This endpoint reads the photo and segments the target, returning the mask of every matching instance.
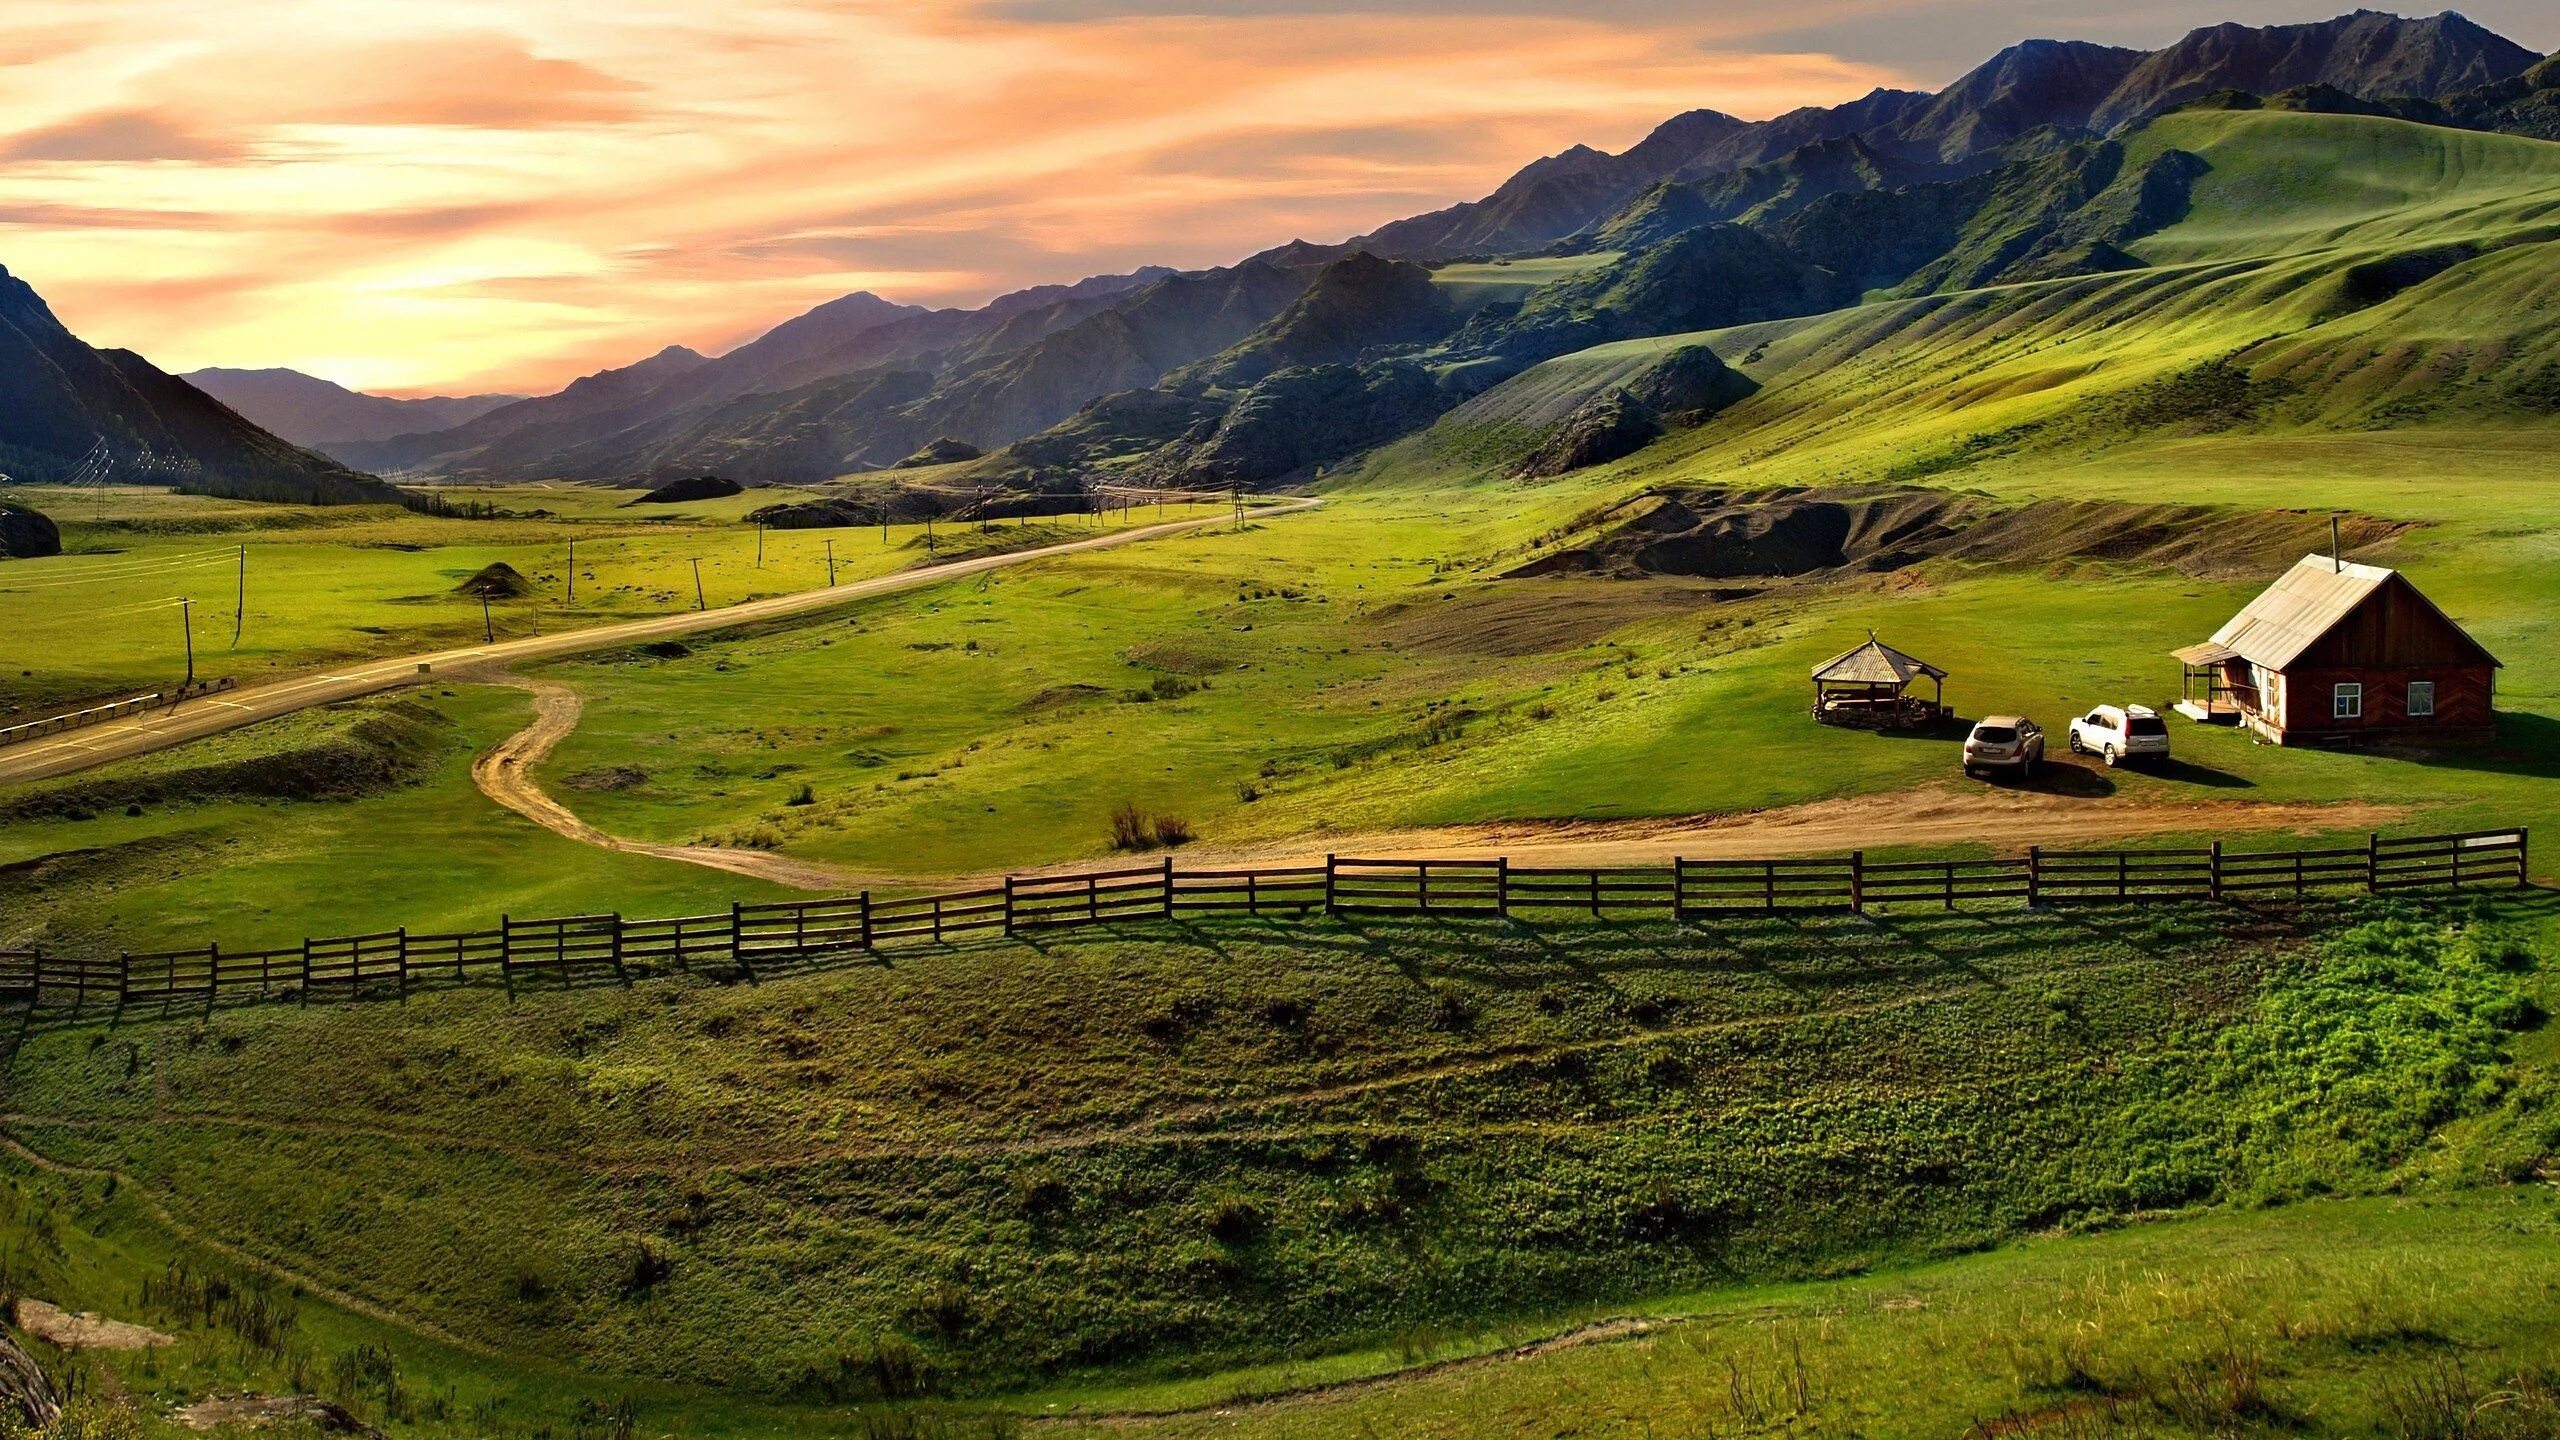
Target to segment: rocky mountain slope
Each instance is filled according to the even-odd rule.
[[[129,351],[94,349],[64,327],[33,288],[0,268],[0,471],[21,482],[39,484],[89,473],[116,480],[181,484],[204,493],[314,503],[398,502],[396,489],[268,433],[203,392]]]

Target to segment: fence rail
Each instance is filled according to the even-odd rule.
[[[524,919],[502,915],[495,929],[442,933],[387,930],[261,950],[206,946],[99,957],[0,948],[0,998],[38,1007],[207,1000],[240,993],[332,998],[403,992],[421,980],[499,979],[512,991],[520,979],[630,981],[633,972],[727,967],[748,976],[873,954],[901,943],[939,944],[967,935],[1212,914],[1297,917],[1315,912],[1496,916],[1555,912],[1693,918],[1746,911],[1863,911],[1886,905],[2258,900],[2345,891],[2377,893],[2527,884],[2530,840],[2522,827],[2444,835],[2371,838],[2362,846],[2234,853],[2223,847],[2149,851],[2029,851],[2015,858],[1869,862],[1861,851],[1840,858],[1678,859],[1668,864],[1609,867],[1514,866],[1506,859],[1399,859],[1329,856],[1322,865],[1183,870],[1171,862],[1005,879],[1002,884],[880,901],[868,893],[805,901],[734,904],[726,913],[647,919],[608,914]]]

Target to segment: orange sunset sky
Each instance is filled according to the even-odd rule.
[[[1007,289],[1151,263],[1218,264],[1291,237],[1331,240],[1487,190],[1526,160],[1580,142],[1619,149],[1676,111],[1706,105],[1753,118],[1890,84],[1934,88],[2008,41],[2039,33],[2158,45],[2196,22],[2317,18],[2346,3],[2085,5],[1808,0],[1407,3],[1397,0],[531,0],[435,0],[7,0],[0,8],[0,263],[34,285],[86,340],[140,350],[165,367],[286,365],[379,391],[542,390],[676,342],[716,353],[817,302],[856,288],[925,304],[973,303]],[[2467,13],[2538,49],[2560,43],[2548,0],[2505,0]]]

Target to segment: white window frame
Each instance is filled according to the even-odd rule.
[[[2408,683],[2407,706],[2406,713],[2411,718],[2433,718],[2436,712],[2437,684],[2432,680],[2413,680]],[[2424,697],[2423,708],[2420,703],[2422,693]]]
[[[2333,687],[2333,720],[2363,719],[2364,709],[2363,683],[2359,682],[2337,682]]]

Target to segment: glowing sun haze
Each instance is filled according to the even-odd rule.
[[[1220,15],[1136,14],[1049,0],[555,0],[546,4],[340,0],[7,0],[0,21],[0,262],[36,286],[85,339],[139,350],[167,368],[284,364],[375,390],[542,389],[673,342],[723,349],[810,305],[857,288],[920,304],[973,303],[1006,289],[1150,263],[1219,264],[1292,237],[1333,239],[1482,192],[1526,160],[1580,142],[1621,147],[1670,114],[1707,103],[1748,116],[1847,98],[1906,77],[1877,65],[1753,48],[1754,22],[1615,11],[1604,17],[1234,5]]]

